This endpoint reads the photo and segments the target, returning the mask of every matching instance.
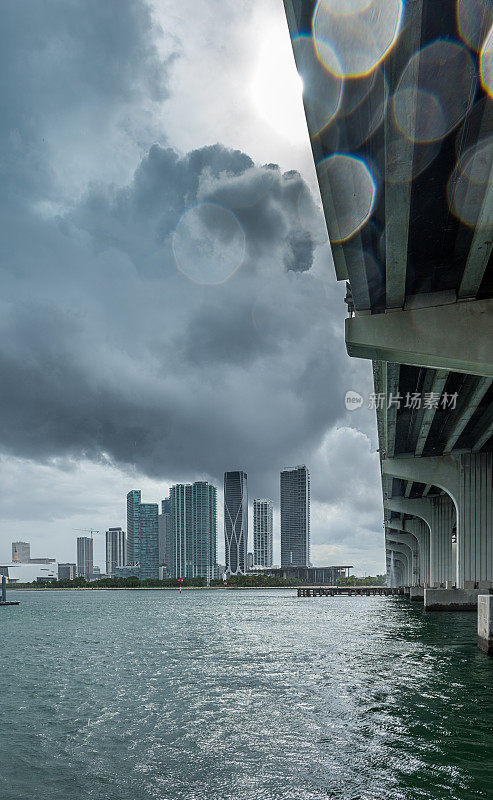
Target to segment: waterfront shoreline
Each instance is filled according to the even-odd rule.
[[[17,587],[13,585],[8,585],[8,590],[26,591],[35,592],[56,592],[67,591],[71,592],[90,591],[168,591],[181,592],[179,587],[92,587],[88,586],[82,587]],[[193,586],[182,586],[181,591],[206,591],[210,590],[215,591],[245,591],[258,590],[262,591],[271,590],[287,590],[296,591],[297,587],[283,586],[214,586],[207,587]]]

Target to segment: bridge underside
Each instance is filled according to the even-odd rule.
[[[303,80],[305,109],[337,277],[347,281],[348,316],[345,333],[348,354],[372,360],[381,468],[389,585],[493,589],[493,7],[487,2],[466,3],[443,0],[372,0],[368,3],[343,3],[338,0],[284,0],[297,66]]]

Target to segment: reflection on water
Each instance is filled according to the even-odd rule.
[[[426,614],[417,606],[396,598],[297,598],[291,590],[234,592],[171,592],[18,592],[23,605],[3,611],[3,665],[0,677],[4,733],[0,755],[0,796],[13,800],[43,796],[53,800],[77,798],[192,800],[318,800],[323,797],[344,800],[412,800],[419,798],[474,800],[491,797],[493,742],[493,707],[491,696],[493,661],[476,649],[476,620],[474,614]]]

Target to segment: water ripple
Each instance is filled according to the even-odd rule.
[[[296,598],[292,591],[252,592],[92,592],[22,593],[22,605],[4,614],[3,663],[0,673],[4,734],[0,754],[0,796],[8,800],[27,800],[42,793],[51,800],[237,800],[345,800],[474,800],[491,797],[493,738],[493,702],[491,696],[493,661],[476,650],[475,615],[429,614],[397,598]]]

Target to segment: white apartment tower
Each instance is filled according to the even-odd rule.
[[[253,504],[253,516],[254,562],[254,566],[272,567],[273,559],[273,505],[271,499],[254,499]]]

